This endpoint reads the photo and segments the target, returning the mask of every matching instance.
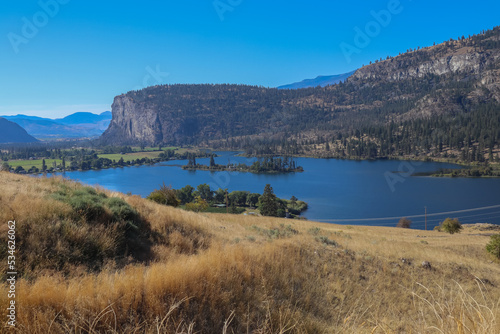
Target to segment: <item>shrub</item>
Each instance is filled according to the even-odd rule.
[[[73,209],[76,215],[83,217],[88,221],[97,219],[102,216],[105,212],[102,201],[102,197],[98,196],[93,196],[89,194],[83,193],[79,193],[77,196],[76,192],[69,200],[68,202]]]
[[[155,190],[146,198],[160,204],[167,205],[175,207],[177,207],[180,205],[180,201],[177,197],[177,193],[176,192],[171,186],[166,186],[164,183],[160,188],[159,190]]]
[[[259,234],[264,235],[271,239],[289,238],[290,237],[299,233],[299,231],[295,229],[290,225],[285,226],[284,224],[280,224],[279,228],[265,229],[254,225],[253,224],[252,229],[258,232]]]
[[[401,228],[410,228],[411,226],[412,221],[409,219],[405,217],[403,218],[401,218],[397,224],[396,227]]]
[[[208,203],[203,199],[199,196],[196,196],[196,199],[194,203],[187,203],[186,206],[186,210],[198,212],[205,211],[208,207]]]
[[[105,201],[107,207],[113,215],[114,220],[120,221],[124,221],[130,223],[135,222],[138,216],[137,212],[126,202],[120,198],[112,197]]]
[[[310,228],[308,231],[309,234],[316,236],[320,234],[321,233],[321,229],[317,227],[313,228]]]
[[[456,219],[447,218],[440,224],[439,228],[439,231],[447,232],[451,234],[458,233],[462,230],[462,226],[458,219]]]
[[[486,250],[497,258],[500,259],[500,234],[496,234],[498,235],[492,235],[490,241],[486,246]]]
[[[146,197],[149,200],[156,202],[156,203],[166,205],[167,199],[166,195],[163,193],[157,190],[156,190],[152,192]]]
[[[329,237],[323,236],[319,236],[315,238],[316,240],[317,241],[323,244],[328,246],[329,245],[336,247],[338,246],[337,242],[328,238]]]

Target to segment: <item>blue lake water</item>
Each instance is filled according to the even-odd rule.
[[[399,217],[412,216],[412,228],[424,228],[424,206],[428,209],[428,228],[432,228],[446,217],[458,217],[463,223],[484,222],[500,224],[500,207],[470,211],[465,210],[500,205],[500,179],[411,177],[410,173],[436,170],[440,168],[456,168],[457,166],[443,163],[384,160],[372,161],[359,161],[328,159],[296,158],[296,163],[304,168],[305,172],[286,174],[257,174],[237,172],[188,171],[181,169],[179,165],[186,165],[187,161],[169,161],[150,166],[129,167],[94,171],[84,171],[66,172],[64,176],[91,185],[98,185],[111,190],[140,195],[144,197],[163,183],[177,189],[189,184],[195,187],[199,184],[208,183],[212,189],[226,188],[230,191],[239,190],[261,193],[267,183],[271,184],[277,197],[289,199],[292,195],[309,203],[309,208],[303,215],[311,220],[354,225],[358,224],[388,226],[395,226]],[[216,152],[220,156],[215,158],[216,164],[239,163],[251,164],[256,159],[236,156],[238,152]],[[208,164],[208,159],[197,159],[197,163]],[[454,213],[446,214],[439,213],[451,211]]]

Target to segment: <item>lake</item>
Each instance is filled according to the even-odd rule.
[[[427,207],[428,219],[428,228],[431,229],[446,217],[459,218],[462,223],[484,222],[500,224],[500,179],[474,178],[455,178],[411,177],[410,173],[432,171],[442,168],[456,168],[458,166],[444,163],[399,161],[393,160],[359,161],[329,159],[295,158],[296,163],[305,169],[303,173],[277,174],[258,174],[234,172],[187,171],[179,167],[186,164],[187,160],[163,162],[155,165],[119,168],[94,171],[77,171],[64,173],[65,177],[91,185],[98,185],[111,190],[140,195],[144,197],[163,183],[177,189],[189,184],[195,187],[203,183],[209,184],[212,189],[226,188],[230,191],[239,190],[261,193],[267,183],[271,184],[277,197],[288,199],[292,196],[309,203],[309,209],[302,215],[311,220],[353,225],[357,224],[385,226],[394,226],[400,217],[411,217],[413,228],[424,228],[424,208]],[[256,158],[237,157],[238,152],[215,152],[220,156],[215,159],[216,164],[239,163],[251,164]],[[198,163],[209,165],[209,159],[197,159]],[[496,207],[477,210],[469,210],[490,206]]]

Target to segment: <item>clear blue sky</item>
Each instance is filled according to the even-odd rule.
[[[19,0],[0,2],[0,115],[25,114],[56,118],[78,111],[102,112],[110,109],[114,96],[149,85],[170,83],[237,83],[272,87],[322,75],[345,73],[379,58],[464,35],[473,34],[500,24],[500,1],[451,1],[401,0],[396,13],[377,30],[371,12],[385,10],[397,0],[353,1],[311,0],[307,1],[219,0],[155,0],[130,1],[60,0]],[[341,50],[341,45],[355,46],[356,27],[364,31],[367,24],[372,28],[370,41],[361,45],[348,59]],[[54,1],[60,3],[56,9]]]

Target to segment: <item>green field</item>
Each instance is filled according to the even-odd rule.
[[[130,161],[138,159],[147,158],[154,159],[152,158],[157,158],[161,152],[162,151],[151,151],[149,152],[138,152],[123,154],[98,154],[99,159],[100,158],[106,158],[112,160],[118,161],[121,157],[122,158],[126,161]]]
[[[158,158],[161,153],[168,149],[173,150],[178,150],[175,152],[182,154],[188,151],[195,152],[195,150],[175,147],[162,147],[162,151],[158,151],[158,147],[154,148],[146,148],[140,152],[140,147],[133,147],[134,153],[118,154],[98,154],[98,158],[106,158],[112,160],[119,161],[121,157],[125,162],[129,161],[145,158],[153,159]],[[13,168],[20,166],[27,170],[34,166],[42,170],[42,159],[37,159],[35,160],[10,160],[6,162]],[[52,167],[55,160],[58,166],[63,162],[61,159],[45,159],[47,167],[48,168]],[[68,158],[67,160],[67,165],[69,165]]]
[[[33,166],[38,167],[36,168],[42,169],[43,159],[39,159],[41,160],[15,160],[6,162],[12,167],[15,168],[18,166],[21,166],[26,170],[30,169]],[[55,160],[58,165],[62,163],[62,160],[58,159],[45,159],[46,164],[47,168],[53,167],[53,163]]]
[[[142,149],[139,147],[134,146],[132,149],[135,152],[146,152],[159,151],[159,147],[146,147],[143,149]],[[167,150],[174,150],[179,148],[177,147],[163,147],[160,149],[164,151]]]
[[[98,154],[98,158],[106,158],[117,161],[123,156],[124,161],[130,161],[138,159],[147,158],[153,159],[158,157],[161,152],[159,151],[150,151],[148,152],[137,152],[125,154]],[[20,166],[27,170],[34,166],[42,170],[43,159],[38,159],[36,160],[10,160],[6,162],[13,168]],[[52,167],[53,162],[56,161],[56,164],[60,165],[63,161],[60,159],[45,159],[46,164],[48,168]],[[67,165],[69,165],[67,159]]]

